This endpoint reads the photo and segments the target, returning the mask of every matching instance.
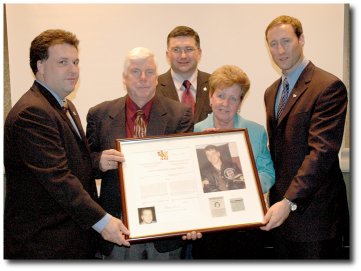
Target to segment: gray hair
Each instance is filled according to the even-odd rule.
[[[157,61],[155,55],[148,49],[144,47],[136,47],[129,51],[124,62],[123,75],[127,72],[130,62],[130,61],[135,60],[144,60],[148,58],[153,58],[156,68],[156,73],[158,74],[157,70],[158,68]]]

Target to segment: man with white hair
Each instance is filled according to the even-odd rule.
[[[90,109],[87,116],[87,136],[92,154],[94,168],[99,169],[97,177],[102,179],[102,185],[100,195],[100,203],[107,212],[116,217],[122,219],[119,181],[117,172],[118,162],[124,162],[123,154],[116,150],[115,139],[150,136],[189,132],[193,130],[194,123],[191,109],[180,103],[156,94],[157,78],[157,66],[154,54],[146,48],[138,47],[131,50],[125,59],[123,75],[123,81],[128,95],[111,101],[104,102]],[[167,239],[158,241],[134,244],[129,247],[120,246],[102,240],[100,251],[104,258],[108,259],[127,260],[150,259],[157,260],[180,259],[181,249],[183,243],[180,237],[173,239]]]

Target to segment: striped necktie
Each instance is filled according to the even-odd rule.
[[[147,129],[146,124],[143,118],[145,117],[144,111],[142,110],[137,110],[136,114],[137,114],[134,125],[134,133],[133,137],[137,138],[141,138],[146,136],[146,131]]]
[[[289,82],[288,84],[287,77],[285,77],[283,81],[283,89],[281,98],[279,104],[277,114],[277,118],[278,120],[280,116],[283,111],[290,93]]]

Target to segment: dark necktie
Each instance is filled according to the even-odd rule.
[[[134,125],[134,133],[133,137],[137,138],[141,138],[146,136],[146,128],[147,130],[146,124],[143,118],[143,116],[145,117],[144,111],[142,110],[137,110],[136,114],[137,114]]]
[[[69,111],[69,106],[66,100],[65,100],[63,105],[62,110],[66,115],[71,122],[72,122],[72,118]]]
[[[290,93],[289,84],[287,80],[287,77],[285,77],[283,81],[283,89],[281,98],[279,104],[277,114],[277,119],[279,119],[279,117],[281,114],[285,106]]]
[[[190,81],[186,80],[183,83],[183,85],[185,89],[182,96],[182,100],[181,102],[187,105],[192,108],[192,112],[194,113],[194,108],[195,104],[193,96],[190,90],[191,85]]]
[[[62,108],[63,112],[65,113],[67,117],[70,121],[73,127],[76,131],[79,137],[81,138],[80,133],[75,123],[75,122],[70,113],[69,107],[67,102],[65,99],[64,104]]]
[[[63,112],[67,114],[69,109],[69,107],[67,101],[64,101],[63,107],[62,108]]]

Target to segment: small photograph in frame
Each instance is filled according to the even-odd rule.
[[[245,209],[244,199],[242,198],[231,198],[230,201],[231,208],[232,212],[244,211]]]
[[[227,215],[223,197],[212,197],[214,198],[209,198],[209,204],[212,217],[223,217]]]
[[[139,224],[141,225],[145,225],[152,224],[157,222],[156,216],[155,209],[154,207],[145,207],[141,208],[138,208]]]
[[[245,189],[246,185],[235,142],[230,142],[230,143],[218,145],[212,144],[197,146],[197,155],[203,188],[203,192],[205,193],[241,189]]]

